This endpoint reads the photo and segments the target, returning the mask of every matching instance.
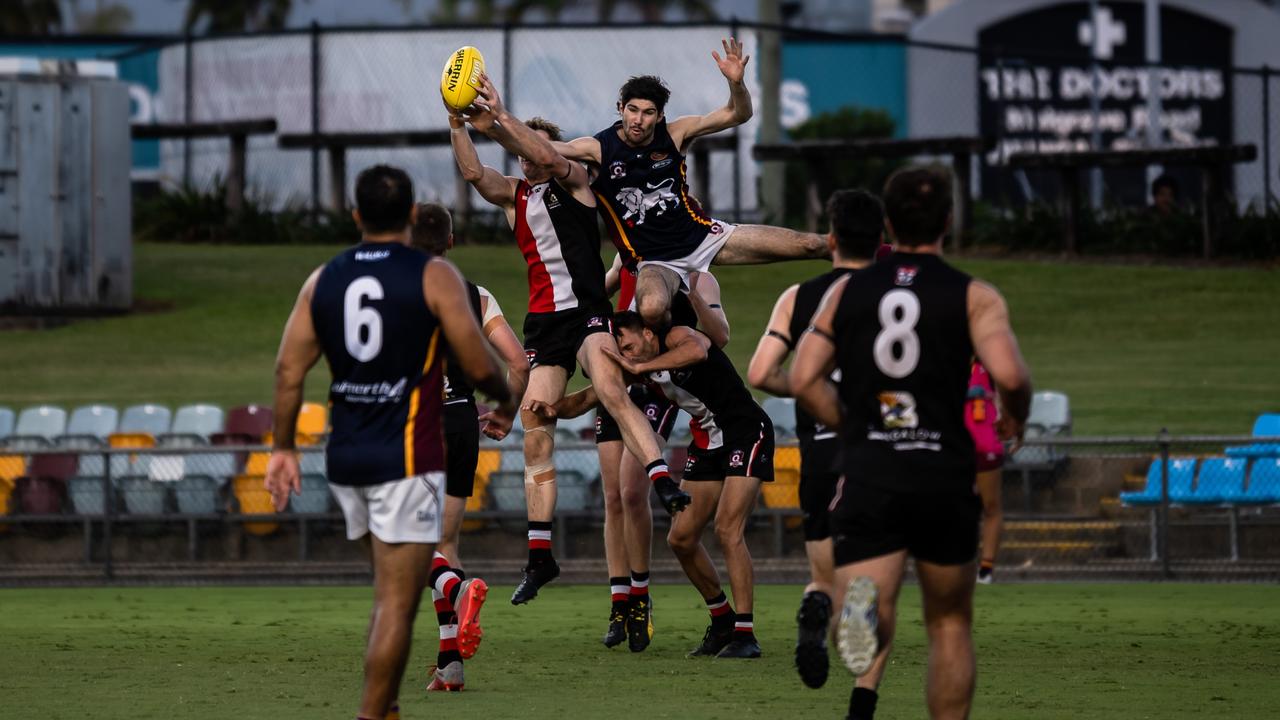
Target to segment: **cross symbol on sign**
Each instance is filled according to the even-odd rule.
[[[1094,56],[1099,59],[1108,60],[1113,57],[1113,51],[1115,47],[1126,43],[1127,35],[1125,23],[1114,21],[1111,9],[1104,7],[1099,7],[1094,14],[1092,21],[1086,20],[1079,22],[1078,31],[1079,42],[1083,45],[1092,47]]]

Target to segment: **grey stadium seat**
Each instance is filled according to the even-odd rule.
[[[170,432],[171,411],[167,408],[156,404],[147,403],[129,407],[125,409],[117,430],[120,433],[146,433],[154,437]]]

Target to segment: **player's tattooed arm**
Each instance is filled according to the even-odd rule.
[[[837,389],[830,377],[835,367],[835,331],[834,322],[837,307],[847,284],[846,277],[838,280],[829,288],[812,320],[812,324],[798,344],[789,375],[791,393],[800,407],[814,417],[818,422],[831,427],[840,428],[843,423],[843,412]]]
[[[722,308],[720,287],[716,278],[709,272],[692,272],[689,277],[690,287],[689,298],[697,319],[699,328],[717,347],[724,348],[730,340],[730,327],[727,315]]]
[[[726,105],[706,114],[680,117],[670,123],[668,129],[673,141],[682,152],[694,138],[728,129],[743,124],[753,116],[752,99],[744,81],[745,69],[750,57],[743,54],[743,44],[734,37],[721,41],[725,54],[722,58],[717,52],[712,51],[712,56],[728,83],[730,91],[730,97]]]
[[[760,339],[749,364],[747,378],[750,385],[776,396],[786,397],[791,395],[790,381],[784,364],[795,345],[795,339],[789,336],[798,285],[792,285],[782,293],[775,304],[764,335]]]
[[[269,459],[264,485],[271,496],[276,511],[282,511],[287,504],[290,492],[301,495],[300,473],[297,455],[294,451],[297,418],[303,401],[304,378],[320,357],[321,351],[310,313],[312,294],[320,273],[317,268],[303,285],[285,326],[275,365],[275,379],[273,437],[273,450]]]
[[[505,211],[509,225],[514,226],[515,214],[515,191],[518,181],[512,177],[505,176],[494,168],[484,165],[479,158],[473,142],[466,128],[466,117],[451,110],[449,117],[451,143],[456,161],[462,177],[475,188],[485,200]]]
[[[1029,414],[1032,395],[1032,387],[1030,371],[1022,356],[1010,324],[1008,307],[1004,299],[994,287],[984,282],[975,280],[970,283],[967,294],[970,334],[975,353],[996,384],[1001,411],[997,429],[1002,439],[1021,440],[1026,420]]]

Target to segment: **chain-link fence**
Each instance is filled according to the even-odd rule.
[[[0,454],[0,491],[8,510],[0,519],[0,583],[69,578],[248,576],[300,572],[325,576],[364,572],[361,546],[346,541],[342,519],[328,492],[322,446],[301,447],[302,494],[291,498],[287,510],[276,514],[262,485],[269,451],[259,446],[208,446],[170,441],[163,448],[91,447],[68,441],[55,448],[10,441]],[[1003,471],[1003,535],[996,558],[1001,579],[1280,579],[1280,437],[1175,437],[1079,438],[1041,434],[1013,453]],[[462,553],[473,563],[517,566],[525,551],[524,466],[519,432],[500,443],[484,442],[463,528]],[[554,538],[557,557],[594,568],[603,557],[603,506],[599,458],[586,425],[559,429],[555,457],[559,498]],[[775,460],[776,481],[764,484],[748,530],[748,542],[767,579],[799,579],[805,571],[799,502],[799,452],[792,442],[781,437]],[[667,515],[655,507],[655,565],[676,571],[664,543]],[[667,451],[673,470],[680,471],[687,438],[677,436]]]

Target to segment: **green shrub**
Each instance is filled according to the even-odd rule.
[[[163,192],[135,203],[133,218],[135,236],[138,241],[192,243],[295,244],[336,243],[348,244],[357,241],[359,231],[349,213],[338,213],[326,210],[320,212],[312,224],[310,210],[297,203],[289,203],[281,210],[273,211],[271,197],[247,192],[242,210],[234,215],[226,208],[226,186],[219,180],[209,189],[182,188]]]
[[[878,109],[867,109],[850,106],[816,115],[788,132],[791,140],[832,139],[887,139],[893,137],[896,125],[888,112]],[[861,188],[878,194],[888,176],[903,163],[898,160],[870,158],[834,163],[830,169],[830,176],[823,179],[822,191],[828,195],[836,189]],[[785,201],[787,224],[791,227],[804,227],[807,200],[806,195],[809,177],[813,170],[806,162],[787,162]],[[820,200],[825,204],[826,196]]]

